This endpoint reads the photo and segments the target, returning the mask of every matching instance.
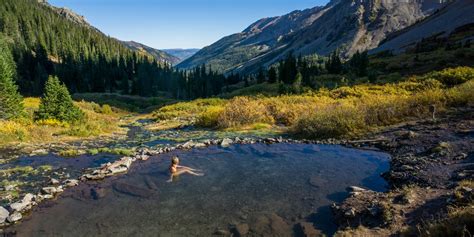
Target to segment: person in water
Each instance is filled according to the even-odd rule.
[[[179,163],[180,162],[178,157],[176,156],[171,159],[171,164],[169,168],[169,171],[171,175],[170,179],[166,182],[171,182],[182,174],[189,174],[197,176],[203,176],[204,174],[202,173],[197,173],[202,171],[200,170],[199,170],[184,166],[180,166]]]

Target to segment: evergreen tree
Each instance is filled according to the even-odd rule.
[[[262,83],[266,81],[266,76],[264,71],[262,67],[260,67],[257,75],[257,83]]]
[[[45,84],[44,93],[41,99],[41,103],[39,109],[35,114],[35,120],[54,119],[61,121],[73,123],[77,122],[83,119],[85,115],[80,109],[73,104],[73,101],[66,86],[62,83],[59,80],[56,76],[50,76]]]
[[[342,60],[340,59],[338,51],[336,50],[330,55],[326,63],[326,70],[331,74],[338,74],[342,73],[343,66],[342,64]]]
[[[369,62],[369,60],[367,52],[360,53],[358,50],[352,57],[349,61],[349,66],[352,72],[361,77],[363,76],[367,76],[367,70]]]
[[[10,50],[0,36],[0,119],[6,119],[17,118],[23,113],[23,109],[22,98],[18,92],[18,88],[14,81],[15,75],[15,67],[13,59]]]
[[[268,72],[268,82],[271,83],[276,83],[277,81],[277,76],[276,69],[273,67],[271,67]]]

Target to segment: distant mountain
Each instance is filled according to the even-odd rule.
[[[290,52],[304,55],[315,54],[326,55],[338,49],[341,55],[348,57],[356,52],[376,48],[383,39],[388,35],[412,25],[428,16],[446,4],[444,0],[405,0],[401,1],[385,0],[333,0],[323,7],[317,7],[301,11],[295,11],[283,16],[260,19],[242,32],[228,36],[201,50],[193,56],[178,65],[179,68],[191,68],[205,63],[222,72],[236,71],[241,72],[254,72],[261,66],[268,66],[273,64]]]
[[[189,58],[199,51],[201,49],[194,48],[190,48],[192,49],[163,49],[161,50],[167,53],[180,59],[178,63],[183,61]]]
[[[415,47],[417,42],[420,42],[422,39],[434,36],[441,37],[446,36],[457,28],[470,24],[474,24],[474,1],[455,1],[435,13],[431,16],[424,19],[424,20],[402,30],[389,35],[386,40],[383,41],[380,46],[371,51],[375,53],[388,50],[397,53],[402,52],[406,49]],[[471,40],[474,40],[474,35],[471,35]]]
[[[122,41],[123,44],[127,47],[135,51],[142,53],[148,54],[155,58],[157,61],[170,63],[170,64],[174,65],[180,62],[182,60],[181,59],[170,54],[164,51],[153,48],[137,42],[131,41]]]

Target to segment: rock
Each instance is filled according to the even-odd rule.
[[[52,185],[59,185],[60,183],[57,179],[51,178],[50,183]]]
[[[8,210],[1,206],[0,207],[0,225],[4,224],[5,222],[9,216],[9,214],[10,214]]]
[[[18,212],[14,212],[14,213],[10,215],[7,219],[8,222],[10,223],[14,223],[21,220],[22,218],[22,214]]]
[[[125,166],[118,165],[120,166],[112,166],[107,169],[108,171],[108,172],[107,176],[111,176],[119,174],[126,173],[128,170],[129,169]]]
[[[154,195],[154,192],[148,189],[120,182],[117,182],[113,184],[113,186],[114,190],[120,193],[128,195],[133,196],[139,197],[146,198],[150,197]]]
[[[16,185],[8,185],[7,186],[6,185],[4,189],[6,190],[4,191],[13,191],[16,187]]]
[[[66,180],[64,181],[64,185],[67,187],[71,187],[78,186],[79,184],[79,180],[71,179]]]
[[[40,199],[53,199],[54,197],[54,196],[50,194],[46,194],[44,195],[39,195]]]
[[[318,188],[323,186],[327,184],[328,182],[329,181],[325,179],[318,175],[314,175],[310,177],[309,182],[311,186]]]
[[[101,180],[105,178],[105,175],[103,174],[86,174],[82,176],[84,179],[89,180]]]
[[[191,140],[181,145],[182,148],[185,149],[190,149],[194,146],[194,142]]]
[[[243,224],[238,224],[234,227],[233,231],[235,235],[235,236],[240,237],[245,236],[249,233],[249,229],[250,229],[248,224],[242,223]]]
[[[228,231],[221,229],[218,228],[214,233],[214,235],[229,235]]]
[[[221,142],[220,145],[223,147],[229,147],[233,142],[234,141],[228,138],[224,138]]]
[[[351,186],[347,188],[347,191],[350,192],[363,192],[367,191],[366,189],[359,187],[355,186]]]
[[[402,165],[400,168],[401,170],[406,171],[413,171],[416,169],[412,166],[408,165]]]
[[[106,195],[106,190],[103,188],[98,187],[96,188],[91,188],[90,191],[90,195],[94,200],[98,200],[105,197]]]
[[[292,231],[289,225],[279,216],[275,214],[271,214],[270,216],[264,216],[258,217],[254,224],[254,226],[252,229],[257,235],[262,236],[291,236],[292,232]]]
[[[44,188],[43,187],[41,191],[43,194],[47,194],[54,195],[57,191],[58,190],[54,187],[45,187]]]
[[[36,204],[36,203],[33,202],[33,199],[36,197],[32,194],[26,194],[22,200],[18,202],[10,204],[10,208],[15,211],[22,212],[26,210],[31,208],[32,206]]]
[[[350,208],[350,209],[344,212],[344,215],[347,217],[355,217],[356,213],[354,208]]]
[[[318,237],[323,236],[321,232],[315,229],[312,223],[304,222],[300,222],[299,224],[298,222],[297,228],[300,232],[301,236],[308,237]]]

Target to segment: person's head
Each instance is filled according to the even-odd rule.
[[[179,158],[176,156],[175,156],[171,159],[171,163],[174,165],[178,165],[179,163]]]

